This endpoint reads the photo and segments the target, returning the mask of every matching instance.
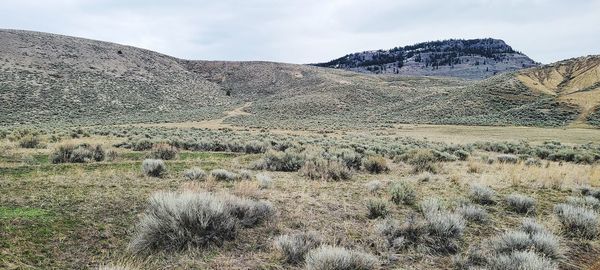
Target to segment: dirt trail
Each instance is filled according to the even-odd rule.
[[[239,116],[247,115],[251,115],[251,113],[245,112],[244,109],[248,108],[253,102],[247,102],[242,106],[234,109],[230,111],[223,112],[224,116],[220,118],[216,119],[201,121],[176,122],[172,123],[145,123],[133,124],[133,126],[144,127],[150,127],[185,128],[190,128],[194,127],[199,128],[204,128],[215,129],[222,128],[241,129],[241,127],[236,127],[229,124],[225,124],[224,121],[229,118]]]

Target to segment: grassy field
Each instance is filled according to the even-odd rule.
[[[558,240],[559,256],[550,260],[559,269],[585,269],[594,264],[600,254],[600,241],[597,236],[589,238],[570,235],[555,213],[554,205],[567,201],[569,196],[582,197],[580,188],[600,188],[600,167],[597,162],[554,161],[535,158],[539,164],[532,166],[523,156],[513,162],[500,162],[502,154],[469,144],[477,141],[530,140],[533,148],[550,137],[581,150],[581,145],[594,140],[597,130],[566,130],[554,129],[445,126],[416,126],[410,125],[371,131],[358,130],[334,133],[302,132],[222,131],[149,127],[128,129],[128,136],[102,135],[104,130],[91,128],[82,133],[90,134],[75,139],[60,135],[58,141],[51,143],[49,132],[38,135],[41,142],[35,149],[21,148],[17,139],[8,135],[2,142],[0,160],[0,269],[84,269],[105,266],[123,266],[132,269],[304,269],[304,261],[289,264],[273,243],[281,235],[312,231],[322,236],[322,243],[372,254],[378,259],[374,269],[449,269],[461,267],[460,261],[468,260],[470,252],[498,235],[518,228],[525,218],[532,218],[547,228]],[[274,216],[256,226],[239,231],[235,238],[221,244],[175,250],[159,250],[147,255],[134,254],[129,247],[150,196],[159,191],[211,192],[270,202],[275,210]],[[239,142],[271,139],[272,149],[289,142],[301,143],[289,149],[302,148],[305,154],[313,147],[328,148],[332,154],[337,147],[346,149],[350,137],[364,147],[362,167],[352,169],[348,180],[309,179],[304,168],[289,172],[260,168],[255,165],[270,153],[249,153],[245,150],[233,152],[226,148],[221,151],[186,150],[181,146],[175,159],[165,161],[167,170],[161,178],[146,176],[141,169],[142,161],[151,156],[154,150],[135,151],[131,148],[115,147],[123,142],[136,142],[134,134],[159,141],[162,135],[171,138],[171,144],[177,141],[173,136],[208,138]],[[416,243],[400,249],[393,248],[377,230],[387,220],[402,220],[415,215],[423,220],[421,202],[438,197],[446,210],[456,214],[463,205],[476,205],[471,194],[474,185],[487,186],[495,191],[494,204],[480,205],[488,215],[484,223],[469,221],[456,241],[456,250],[449,252],[434,251],[428,243]],[[53,164],[50,156],[60,144],[100,144],[111,157],[99,162]],[[248,174],[250,178],[220,181],[211,176],[201,181],[187,181],[183,174],[194,166],[209,172],[214,169],[225,169],[239,175]],[[434,169],[417,172],[410,156],[411,149],[437,149],[447,155],[430,161]],[[515,212],[504,198],[513,192],[525,195],[535,200],[535,210],[523,214]],[[414,204],[394,204],[391,190],[400,181],[414,188]],[[388,170],[381,173],[370,173],[363,160],[370,156],[382,156]],[[386,217],[372,218],[367,204],[375,199],[385,202]],[[381,148],[378,142],[400,142],[407,148],[399,152]],[[273,182],[267,187],[263,187],[256,174],[267,175]],[[457,159],[448,156],[459,156],[456,147],[468,150],[468,157]],[[326,167],[333,174],[334,167]]]

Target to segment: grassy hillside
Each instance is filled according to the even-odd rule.
[[[557,100],[564,101],[577,105],[582,111],[574,124],[586,124],[586,121],[593,125],[598,126],[599,122],[597,111],[600,110],[600,56],[589,56],[566,60],[534,69],[525,70],[519,73],[517,77],[529,88],[546,94],[555,96]]]
[[[450,78],[377,76],[310,66],[263,62],[236,62],[188,61],[137,48],[92,40],[26,31],[0,30],[0,101],[7,106],[0,107],[0,124],[6,126],[26,124],[47,125],[87,125],[124,123],[198,121],[223,118],[223,113],[243,106],[245,114],[227,118],[225,122],[243,126],[309,128],[365,126],[382,126],[399,123],[462,124],[475,125],[566,126],[580,115],[580,109],[550,93],[531,90],[509,73],[476,82]]]

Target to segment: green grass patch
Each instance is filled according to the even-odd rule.
[[[46,218],[51,216],[51,213],[45,210],[38,208],[34,208],[12,207],[0,207],[0,219],[15,219],[19,218],[24,219],[33,219]]]

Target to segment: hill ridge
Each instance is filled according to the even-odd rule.
[[[375,50],[352,53],[325,63],[313,64],[317,66],[350,70],[365,73],[422,76],[446,76],[470,79],[483,79],[500,73],[540,65],[521,52],[515,50],[501,39],[483,38],[481,39],[452,39],[422,42],[410,45],[384,50]]]
[[[248,104],[243,110],[246,114],[237,114],[222,120],[226,124],[250,127],[281,127],[299,129],[344,126],[382,126],[406,123],[485,125],[566,126],[580,115],[580,109],[567,100],[527,87],[513,71],[478,81],[446,77],[401,77],[390,75],[375,75],[312,66],[260,61],[198,61],[181,59],[135,47],[66,36],[25,31],[0,30],[0,103],[8,105],[0,107],[0,125],[81,125],[182,122],[221,119],[227,112]],[[595,123],[596,115],[593,111],[585,122]]]

